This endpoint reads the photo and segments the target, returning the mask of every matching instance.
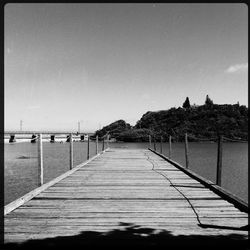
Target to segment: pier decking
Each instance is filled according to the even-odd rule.
[[[108,150],[68,176],[51,186],[5,216],[5,243],[14,242],[23,242],[33,239],[46,239],[60,236],[72,237],[88,231],[106,233],[115,230],[121,230],[146,228],[151,230],[144,230],[142,234],[156,234],[162,230],[173,236],[207,236],[211,237],[222,236],[238,239],[247,239],[248,233],[244,228],[248,223],[248,213],[239,211],[236,207],[213,192],[202,184],[149,150],[117,149],[108,149]]]

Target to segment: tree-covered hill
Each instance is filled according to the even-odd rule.
[[[117,138],[120,134],[121,133],[127,130],[129,130],[131,129],[131,125],[127,123],[123,120],[118,120],[106,126],[101,129],[96,131],[93,137],[94,137],[98,135],[99,139],[100,138],[108,133],[111,137],[112,138]]]
[[[191,107],[188,97],[183,104],[183,107],[173,108],[167,110],[155,111],[156,112],[149,111],[144,114],[134,127],[132,127],[124,121],[122,120],[117,121],[107,126],[100,130],[96,131],[96,135],[101,136],[105,135],[109,130],[110,136],[121,141],[148,141],[148,134],[155,135],[157,139],[162,135],[164,140],[167,140],[170,134],[176,141],[183,141],[185,132],[192,138],[202,138],[206,139],[215,138],[219,134],[232,139],[239,139],[248,140],[248,108],[245,106],[237,104],[227,104],[221,105],[217,104],[213,104],[212,100],[207,95],[205,104],[200,106],[192,105]]]
[[[213,138],[220,134],[232,139],[241,139],[248,140],[248,110],[246,106],[241,106],[237,104],[233,105],[221,105],[213,104],[211,108],[206,105],[191,107],[187,109],[183,108],[172,108],[168,110],[153,112],[148,112],[142,116],[142,117],[136,124],[135,128],[146,128],[151,130],[156,135],[162,135],[166,137],[171,135],[179,140],[183,140],[185,132],[191,136],[199,138]]]

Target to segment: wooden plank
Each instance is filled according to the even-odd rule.
[[[44,234],[51,233],[50,237],[55,237],[53,233],[63,236],[67,235],[69,233],[77,234],[81,231],[91,231],[100,230],[100,226],[102,228],[115,226],[117,230],[117,228],[126,228],[120,225],[120,222],[114,222],[107,223],[101,222],[95,224],[75,225],[74,226],[68,225],[59,225],[55,227],[55,225],[49,225],[46,229],[46,226],[39,226],[36,231],[36,227],[31,227],[31,229],[19,227],[17,231],[11,232],[9,231],[5,234],[8,238],[8,234],[11,235],[17,234],[21,238],[21,234],[27,234],[24,238],[32,236],[36,234],[44,237]],[[169,226],[165,223],[158,222],[156,223],[152,222],[138,223],[138,227],[160,229],[166,230],[166,226],[168,226],[170,231],[174,234],[180,235],[184,234],[185,235],[194,235],[196,234],[205,236],[206,235],[231,235],[236,233],[234,229],[219,229],[215,227],[213,228],[206,228],[206,230],[194,224],[191,226],[187,224],[182,226],[176,225],[178,226],[173,225]],[[241,235],[247,239],[248,235],[248,231],[238,230],[237,232],[237,236]],[[94,225],[95,230],[92,229]]]
[[[84,225],[84,223],[88,218],[98,216],[98,218],[110,218],[109,222],[112,221],[112,218],[120,218],[120,222],[127,218],[157,218],[157,215],[153,216],[153,214],[148,217],[147,214],[144,216],[136,216],[136,213],[126,213],[120,214],[109,213],[104,215],[104,217],[102,213],[89,213],[89,216],[77,218],[78,217],[68,217],[62,218],[54,217],[49,220],[45,220],[42,218],[35,217],[37,218],[6,218],[5,221],[6,224],[5,227],[12,227],[20,225],[28,226],[31,225],[38,225],[42,224],[55,225],[59,224],[62,225]],[[236,217],[229,220],[226,218],[209,218],[205,217],[207,218],[202,218],[202,222],[207,224],[216,225],[223,225],[221,224],[232,226],[237,226],[241,227],[247,224],[247,218],[240,218]],[[177,220],[176,217],[164,217],[164,220],[160,221],[174,225],[182,225],[182,223],[193,225],[196,225],[197,223],[196,217],[179,217]],[[25,219],[25,224],[24,222]]]
[[[146,209],[142,206],[134,206],[128,207],[125,202],[125,207],[120,206],[119,204],[115,204],[114,207],[109,209],[108,206],[102,206],[99,204],[94,210],[92,202],[87,206],[80,206],[60,205],[60,203],[56,203],[57,205],[53,207],[49,206],[40,206],[24,207],[26,206],[21,207],[11,215],[24,212],[31,213],[39,213],[39,212],[43,213],[50,212],[50,210],[56,211],[60,209],[60,212],[64,212],[69,210],[71,211],[94,212],[98,211],[103,212],[122,212],[126,211],[135,212],[169,212],[176,211],[177,207],[179,212],[190,210],[191,211],[189,203],[183,203],[172,204],[172,206],[168,206],[164,207],[161,205],[152,208]],[[246,213],[242,212],[238,210],[233,207],[207,207],[196,207],[196,211],[199,212],[210,211],[215,213],[219,212],[223,213],[224,212],[239,214],[241,214],[247,217]]]
[[[37,234],[41,233],[42,234],[50,232],[60,233],[62,235],[67,232],[72,232],[76,233],[78,230],[81,231],[86,230],[86,227],[93,228],[93,226],[97,227],[98,226],[110,226],[114,225],[119,226],[120,222],[119,220],[107,223],[104,221],[100,221],[95,224],[89,223],[81,225],[55,225],[45,225],[25,227],[21,226],[17,227],[13,231],[9,230],[6,230],[5,234],[9,233],[12,234],[16,232],[19,233],[28,233],[32,234],[37,233]],[[189,224],[183,224],[183,226],[171,224],[173,225],[169,225],[166,223],[158,221],[154,222],[148,221],[144,222],[136,221],[134,223],[140,226],[149,227],[155,227],[159,226],[164,227],[168,226],[171,231],[178,231],[185,232],[185,234],[190,235],[190,231],[204,235],[220,235],[224,234],[235,233],[235,230],[232,228],[230,231],[230,228],[225,230],[221,229],[217,229],[216,227],[212,228],[208,228],[205,230],[201,228],[194,224],[190,226]],[[247,236],[249,234],[239,228],[238,232],[239,232],[243,235]],[[122,223],[133,223],[133,220],[125,220],[127,221]]]

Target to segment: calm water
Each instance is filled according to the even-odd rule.
[[[22,142],[24,143],[18,143],[12,144],[6,143],[4,151],[5,162],[4,181],[4,192],[5,196],[4,199],[6,204],[18,198],[37,187],[38,187],[38,143]],[[64,173],[69,170],[69,143],[55,143],[43,142],[43,154],[44,158],[43,162],[44,168],[44,181],[45,183]],[[74,156],[73,165],[74,167],[87,160],[87,142],[73,142],[74,152]],[[94,156],[96,151],[96,147],[94,142],[90,142],[90,157]],[[99,149],[101,152],[102,145],[100,142]]]
[[[23,142],[24,143],[5,144],[5,204],[7,204],[37,187],[38,187],[38,164],[37,143]],[[248,203],[248,143],[223,143],[223,150],[222,186],[236,195]],[[214,182],[216,177],[216,163],[217,145],[214,143],[194,143],[189,143],[189,154],[190,158],[189,163],[189,168],[200,175]],[[69,169],[69,143],[55,143],[43,142],[44,158],[44,181],[47,182],[65,172]],[[74,142],[74,166],[75,166],[87,160],[87,142]],[[184,143],[172,143],[172,153],[171,158],[185,167]],[[110,143],[108,146],[118,148],[147,148],[149,143]],[[95,155],[95,142],[90,142],[90,157]],[[169,151],[168,144],[164,142],[163,147],[163,154],[167,156]],[[100,142],[99,149],[100,151],[103,145]],[[157,144],[158,152],[161,145]]]

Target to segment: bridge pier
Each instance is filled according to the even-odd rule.
[[[33,134],[31,139],[31,143],[36,143],[37,137],[37,136]]]
[[[50,138],[50,143],[55,143],[55,135],[51,135],[50,137],[51,139]]]
[[[70,135],[67,135],[67,137],[66,142],[70,142]]]
[[[10,135],[9,143],[11,143],[16,142],[15,135]]]

